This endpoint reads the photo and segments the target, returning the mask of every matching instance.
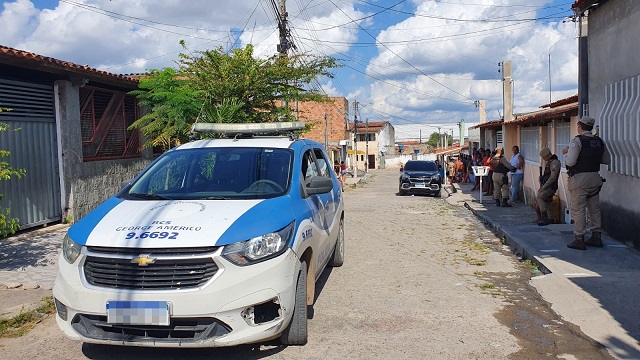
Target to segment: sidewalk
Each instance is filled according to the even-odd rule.
[[[60,224],[37,230],[33,230],[20,235],[0,240],[0,289],[7,288],[12,289],[16,288],[31,289],[37,288],[52,289],[57,273],[57,264],[58,256],[61,250],[62,241],[69,225]]]
[[[607,348],[612,355],[621,359],[640,359],[640,275],[640,253],[603,233],[604,248],[589,248],[585,251],[575,250],[566,247],[573,239],[572,224],[555,224],[541,227],[532,222],[537,217],[533,208],[523,203],[517,203],[511,208],[497,207],[492,197],[484,196],[480,204],[480,191],[470,191],[472,184],[453,184],[453,189],[449,184],[445,188],[450,195],[447,200],[451,204],[465,206],[503,238],[518,257],[530,260],[538,265],[545,275],[534,277],[530,282],[559,315],[568,321],[579,326],[584,333]]]

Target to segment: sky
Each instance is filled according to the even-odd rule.
[[[389,121],[395,126],[397,140],[415,140],[441,130],[454,129],[454,136],[458,136],[458,122],[464,121],[467,127],[479,123],[478,100],[485,100],[488,121],[499,119],[502,114],[502,75],[499,63],[511,60],[514,85],[514,114],[536,111],[542,105],[578,94],[577,25],[572,21],[571,0],[285,0],[294,48],[291,52],[336,57],[342,66],[334,71],[334,78],[320,78],[312,85],[328,95],[346,97],[351,105],[358,101],[358,119],[373,121]],[[267,57],[277,53],[278,33],[274,5],[280,0],[14,0],[3,2],[0,8],[0,45],[11,47],[119,74],[142,73],[151,69],[175,66],[180,52],[222,48],[226,51],[249,44],[254,44],[256,56]],[[353,120],[353,106],[348,117]],[[186,49],[179,44],[185,40]]]

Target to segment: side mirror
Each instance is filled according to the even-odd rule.
[[[327,178],[319,176],[313,176],[307,186],[306,190],[308,195],[327,193],[333,190],[333,182],[331,178]]]

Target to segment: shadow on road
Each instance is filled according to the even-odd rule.
[[[27,267],[41,267],[55,265],[55,259],[51,258],[50,254],[58,252],[61,245],[58,240],[59,235],[54,232],[27,239],[17,242],[0,241],[0,271],[12,271],[21,269]]]
[[[274,342],[262,344],[242,345],[233,347],[200,349],[176,348],[152,348],[132,347],[90,344],[84,343],[82,346],[82,352],[87,358],[99,360],[116,359],[136,359],[141,360],[148,359],[152,360],[167,359],[188,359],[192,360],[203,359],[260,359],[272,356],[287,348],[275,341]]]

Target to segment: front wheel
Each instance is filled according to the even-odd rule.
[[[344,251],[345,253],[344,245],[345,247],[344,240],[344,220],[342,217],[340,220],[338,234],[333,254],[328,264],[333,267],[339,267],[343,265],[344,261]]]
[[[294,307],[292,318],[288,326],[280,336],[280,342],[285,345],[306,345],[308,337],[307,324],[307,263],[303,261],[299,272],[296,287]]]

